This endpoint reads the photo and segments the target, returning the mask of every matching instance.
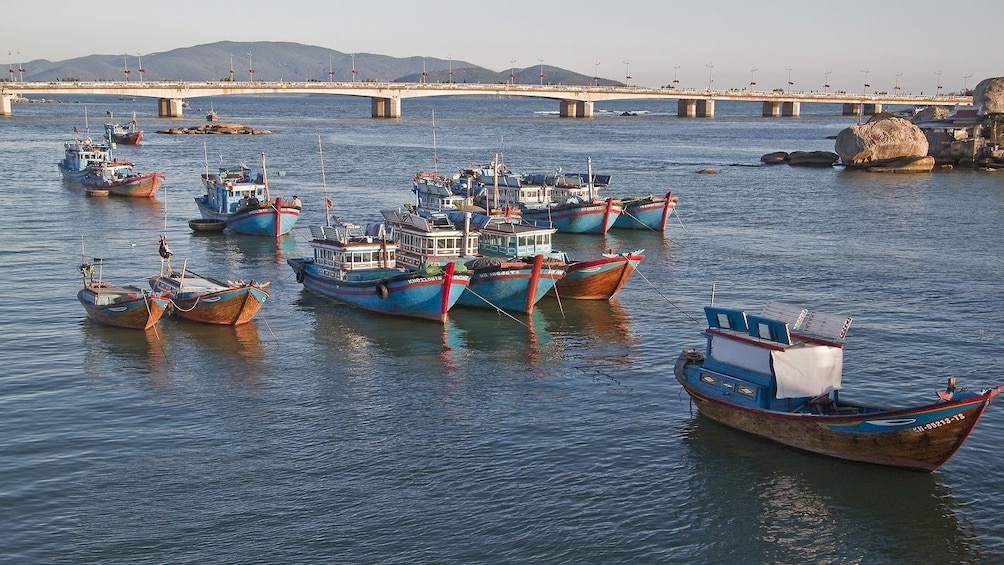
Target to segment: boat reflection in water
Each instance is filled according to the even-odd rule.
[[[708,493],[721,503],[709,505],[723,514],[707,516],[704,523],[721,525],[719,534],[763,542],[750,548],[764,553],[745,556],[751,562],[799,561],[809,563],[827,562],[840,555],[840,561],[863,562],[876,561],[917,562],[912,556],[938,556],[935,561],[947,563],[974,563],[987,556],[971,526],[959,523],[957,516],[964,513],[938,474],[905,472],[891,468],[841,460],[794,449],[740,433],[707,418],[688,418],[681,431],[682,440],[691,455],[680,460],[691,484],[682,488],[687,491]],[[757,518],[738,524],[734,518],[737,511]],[[704,532],[707,537],[714,537],[716,532]],[[666,508],[671,513],[678,509]]]
[[[623,346],[635,340],[630,328],[630,319],[628,311],[615,299],[601,301],[591,300],[568,300],[562,301],[548,298],[539,302],[539,309],[544,315],[547,331],[563,343],[564,348],[583,348],[607,359],[615,359],[625,355]]]
[[[255,386],[260,385],[269,368],[256,319],[237,326],[187,323],[183,320],[174,320],[169,324],[163,324],[164,346],[169,357],[177,366],[174,374],[181,376],[208,379],[228,379],[235,383]],[[190,367],[184,364],[186,359],[202,359],[202,364],[197,367]]]
[[[170,384],[170,369],[168,365],[163,326],[159,325],[142,331],[105,325],[88,318],[82,318],[81,327],[84,337],[84,370],[87,375],[119,375],[131,377],[148,377],[153,388],[168,388]]]

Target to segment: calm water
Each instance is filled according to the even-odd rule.
[[[856,120],[805,104],[800,119],[761,119],[758,106],[719,104],[714,120],[677,119],[674,105],[654,102],[610,103],[592,120],[558,119],[554,101],[470,99],[405,100],[402,120],[370,120],[368,100],[317,97],[255,98],[194,99],[185,120],[157,120],[153,101],[92,98],[77,103],[14,105],[15,117],[0,120],[2,220],[0,314],[0,562],[161,563],[245,562],[418,563],[521,562],[971,563],[1004,561],[1004,506],[1000,488],[1004,410],[992,405],[966,446],[938,473],[922,474],[826,459],[753,439],[697,416],[670,372],[679,349],[701,345],[701,308],[710,302],[757,311],[771,298],[854,317],[845,360],[844,396],[899,404],[930,400],[950,375],[972,389],[1003,383],[1004,176],[977,172],[883,175],[758,166],[760,155],[777,150],[833,150],[832,136]],[[318,135],[323,141],[327,193],[344,219],[376,220],[379,210],[411,202],[410,179],[417,169],[432,169],[433,110],[440,171],[448,173],[502,151],[516,170],[584,170],[586,157],[614,179],[610,193],[625,196],[674,191],[681,200],[666,237],[651,233],[559,237],[557,244],[577,256],[645,248],[641,270],[611,303],[545,302],[533,316],[513,319],[485,311],[455,310],[447,326],[364,314],[302,291],[284,258],[309,254],[307,224],[323,222]],[[148,334],[88,322],[77,300],[80,255],[106,258],[106,279],[141,283],[159,269],[157,238],[165,229],[177,262],[206,275],[271,281],[272,297],[252,324],[238,328],[204,327],[169,318]],[[189,234],[205,159],[254,162],[266,151],[274,191],[301,197],[307,209],[295,234],[279,240]],[[90,198],[62,182],[55,164],[74,125],[83,131],[85,107],[91,132],[99,132],[106,110],[125,120],[135,111],[148,137],[142,147],[121,147],[117,155],[168,175],[154,202]],[[274,131],[268,136],[168,136],[155,130],[200,123],[211,102],[222,119]]]

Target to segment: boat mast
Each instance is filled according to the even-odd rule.
[[[500,154],[496,153],[493,160],[493,183],[494,187],[493,194],[493,209],[496,210],[498,209],[499,191],[498,174],[499,170],[499,155]]]
[[[325,225],[329,227],[331,226],[331,211],[333,204],[327,196],[326,189],[326,182],[323,155],[323,151],[320,134],[318,134],[318,141],[320,161],[322,182],[322,194],[324,198],[325,217],[326,219]]]
[[[271,202],[268,182],[266,168],[266,157],[264,152],[262,152],[261,157],[262,173],[264,186],[264,190],[265,198],[266,202]]]
[[[590,202],[595,199],[592,168],[591,158],[587,156],[587,186],[589,198]]]
[[[433,109],[432,114],[432,125],[433,147],[433,162],[434,166],[433,169],[434,175],[438,177],[438,159],[436,138],[435,121],[435,112]]]

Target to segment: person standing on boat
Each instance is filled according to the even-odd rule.
[[[170,263],[170,258],[173,254],[170,250],[167,243],[166,235],[161,235],[160,238],[159,254],[165,261],[167,273],[172,271]]]
[[[301,209],[302,207],[302,203],[300,199],[299,199],[297,195],[294,195],[292,199],[292,206],[297,209]]]

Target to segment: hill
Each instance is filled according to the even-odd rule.
[[[450,70],[453,82],[484,83],[503,83],[509,81],[511,69],[499,72],[464,61],[422,57],[399,58],[369,53],[348,54],[326,48],[289,42],[234,42],[225,41],[139,56],[94,54],[62,61],[33,60],[27,63],[24,81],[78,80],[83,81],[120,81],[124,79],[151,81],[189,81],[250,80],[252,67],[254,81],[351,81],[354,67],[356,81],[421,82],[425,72],[425,82],[451,82]],[[575,85],[595,84],[593,78],[556,67],[543,66],[545,83]],[[515,82],[519,84],[539,84],[541,67],[534,66],[515,70]],[[602,79],[598,83],[605,85],[618,85],[623,83]]]

